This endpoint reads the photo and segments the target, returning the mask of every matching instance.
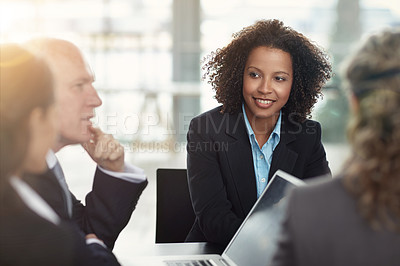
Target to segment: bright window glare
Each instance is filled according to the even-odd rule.
[[[398,0],[361,0],[360,4],[365,8],[387,9],[391,10],[394,16],[400,17],[400,4]]]

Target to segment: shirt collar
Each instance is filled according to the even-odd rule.
[[[53,167],[56,165],[57,161],[58,161],[56,156],[55,155],[54,151],[50,149],[47,154],[46,157],[46,161],[49,169],[55,168]]]
[[[242,105],[242,111],[243,111],[246,128],[249,136],[250,138],[253,134],[254,136],[254,132],[248,120],[245,109],[244,104],[243,102]],[[282,111],[280,111],[279,117],[276,124],[274,129],[272,133],[271,132],[271,136],[275,135],[279,137],[280,139],[281,127]]]

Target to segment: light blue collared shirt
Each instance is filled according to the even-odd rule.
[[[260,149],[253,130],[249,122],[245,111],[244,104],[242,104],[242,108],[244,116],[246,127],[248,133],[252,151],[253,161],[256,179],[257,189],[257,198],[261,195],[267,184],[272,158],[273,152],[278,144],[280,140],[281,126],[281,111],[278,119],[274,129],[269,138],[262,148]]]

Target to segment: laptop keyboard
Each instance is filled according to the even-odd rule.
[[[211,266],[215,265],[213,264],[208,260],[179,260],[175,261],[165,261],[165,263],[169,266]]]

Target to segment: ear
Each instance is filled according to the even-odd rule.
[[[350,108],[353,113],[357,113],[359,110],[359,100],[354,93],[351,93],[350,97],[349,98]]]
[[[44,112],[42,108],[37,107],[33,109],[29,115],[29,125],[31,130],[33,130],[38,127],[39,127],[41,122],[42,122],[44,114]]]
[[[43,134],[44,123],[46,122],[46,113],[44,109],[39,107],[35,107],[31,112],[29,116],[29,130],[31,135],[31,139],[33,139],[38,135]]]

